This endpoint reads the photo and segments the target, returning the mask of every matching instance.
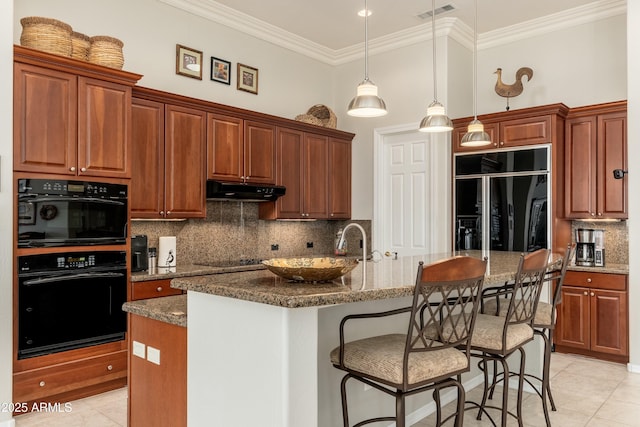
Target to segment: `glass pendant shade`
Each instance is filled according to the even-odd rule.
[[[467,133],[463,137],[461,141],[461,146],[472,147],[478,147],[487,145],[491,144],[490,136],[484,130],[484,126],[479,120],[475,119],[469,123],[467,129]]]
[[[453,123],[447,115],[444,106],[437,101],[433,101],[429,106],[427,110],[427,116],[420,122],[419,131],[424,132],[445,132],[453,129]]]
[[[352,99],[348,106],[348,114],[355,117],[376,117],[386,115],[387,113],[385,102],[378,96],[378,88],[374,83],[367,79],[358,84],[356,97]]]

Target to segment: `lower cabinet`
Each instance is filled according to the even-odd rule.
[[[567,271],[562,292],[562,301],[558,308],[558,317],[554,340],[557,351],[583,354],[605,359],[621,362],[627,362],[629,353],[628,346],[628,310],[627,275],[617,274]]]
[[[130,348],[129,393],[128,403],[129,407],[129,425],[139,427],[181,427],[187,425],[187,328],[129,313]]]
[[[127,384],[127,352],[125,342],[114,343],[29,359],[18,361],[18,365],[23,365],[25,369],[17,369],[13,376],[13,402],[27,403],[26,408],[31,409],[33,405],[42,402],[60,403],[63,405],[72,400],[123,387]]]

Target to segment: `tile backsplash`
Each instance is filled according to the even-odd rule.
[[[177,236],[176,256],[178,264],[236,265],[240,263],[253,263],[265,259],[279,257],[332,255],[336,232],[350,222],[358,222],[367,232],[368,247],[371,248],[371,221],[268,221],[258,219],[258,204],[249,202],[209,201],[207,205],[207,219],[193,219],[182,221],[132,221],[132,235],[147,234],[149,247],[157,247],[160,236]],[[360,253],[360,233],[350,231],[347,236],[347,244],[350,253]]]

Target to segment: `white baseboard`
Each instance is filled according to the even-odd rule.
[[[636,373],[640,373],[640,365],[628,363],[627,365],[627,369],[629,372]]]
[[[10,420],[0,422],[0,427],[15,427],[15,420],[13,419],[8,419]]]

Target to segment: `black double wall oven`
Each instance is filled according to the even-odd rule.
[[[121,308],[127,297],[127,186],[122,184],[37,178],[39,179],[18,179],[18,248],[30,248],[17,258],[18,286],[18,359],[22,359],[116,341],[124,340],[126,331],[126,315]],[[68,251],[58,249],[69,247]]]

